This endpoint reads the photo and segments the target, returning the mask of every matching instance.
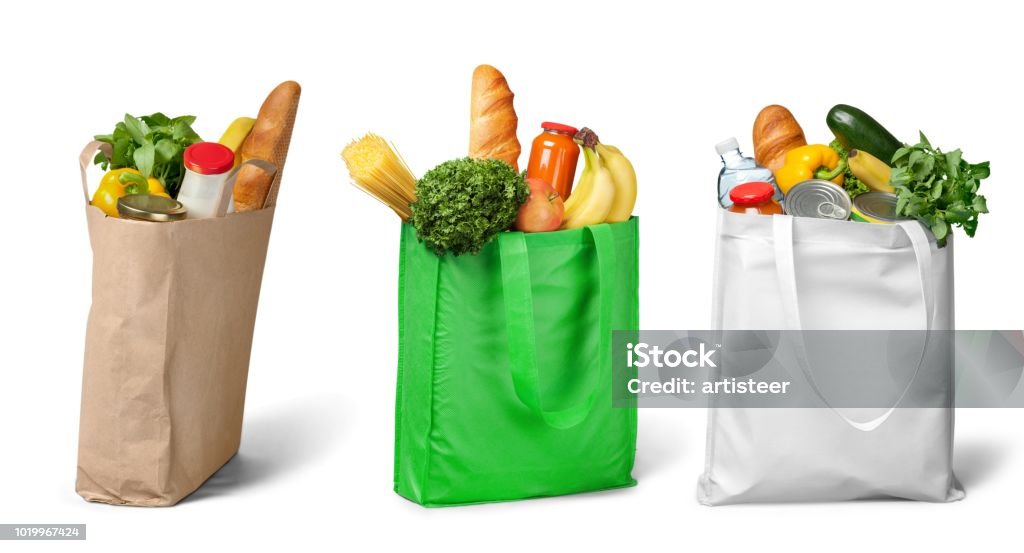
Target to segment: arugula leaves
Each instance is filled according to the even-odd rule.
[[[176,197],[185,173],[183,158],[184,151],[189,145],[203,141],[191,126],[196,116],[181,116],[172,119],[158,112],[148,116],[136,117],[126,114],[124,120],[116,125],[113,133],[106,135],[96,135],[94,139],[112,145],[112,153],[109,158],[101,151],[94,159],[94,164],[100,165],[104,170],[128,167],[136,169],[146,178],[153,177],[159,179],[171,196]]]
[[[906,144],[893,155],[890,181],[897,193],[897,214],[917,219],[930,228],[940,247],[944,246],[953,225],[962,227],[968,236],[974,237],[977,227],[979,214],[988,212],[985,197],[977,194],[981,181],[990,175],[989,161],[971,164],[962,159],[962,153],[960,149],[945,153],[932,145],[921,131],[919,143],[911,146]]]

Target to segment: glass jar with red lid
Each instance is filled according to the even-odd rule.
[[[188,219],[208,218],[217,216],[223,194],[228,193],[224,191],[227,177],[234,164],[234,152],[229,148],[218,143],[208,142],[201,142],[190,145],[184,152],[183,159],[186,171],[177,198],[187,209]]]
[[[579,130],[570,126],[552,122],[543,122],[542,126],[543,132],[535,138],[532,144],[527,171],[527,178],[539,178],[549,183],[563,200],[567,200],[571,192],[580,150],[572,138]]]
[[[776,188],[769,182],[748,182],[736,186],[731,189],[729,195],[733,203],[728,209],[733,212],[740,213],[770,215],[783,214],[783,210],[780,204],[772,198]]]

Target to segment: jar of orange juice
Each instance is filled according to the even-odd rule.
[[[578,130],[571,126],[546,121],[542,125],[543,132],[533,140],[527,171],[527,178],[541,178],[550,184],[563,200],[567,200],[571,192],[580,149],[573,139]]]
[[[740,213],[770,215],[783,214],[783,210],[779,203],[773,199],[775,188],[770,182],[748,182],[736,186],[731,189],[729,195],[733,203],[728,209],[733,212]]]

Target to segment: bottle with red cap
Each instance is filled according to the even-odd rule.
[[[210,142],[202,142],[190,145],[182,155],[186,172],[176,199],[187,207],[188,219],[217,217],[222,194],[231,194],[231,191],[224,191],[225,181],[234,164],[235,156],[231,149],[218,143]],[[232,206],[229,199],[228,207]]]
[[[721,157],[722,165],[718,179],[718,198],[721,206],[726,209],[730,207],[731,203],[729,192],[736,185],[747,182],[758,182],[762,181],[774,184],[775,180],[771,170],[758,164],[755,159],[742,155],[737,139],[733,137],[719,143],[715,146],[717,154]],[[777,187],[773,197],[779,201],[783,200],[783,195]]]
[[[561,197],[563,201],[568,199],[571,192],[580,151],[579,146],[574,142],[573,137],[579,130],[570,126],[552,122],[543,122],[542,126],[543,132],[533,140],[527,171],[527,178],[538,178],[548,182]]]
[[[749,182],[737,185],[730,190],[729,195],[732,204],[728,209],[733,212],[740,213],[770,215],[783,214],[783,210],[779,203],[773,198],[775,187],[771,182]]]

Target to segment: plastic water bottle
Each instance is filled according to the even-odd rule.
[[[776,188],[775,199],[781,201],[782,195],[776,184],[771,170],[757,164],[753,158],[744,157],[740,150],[737,138],[731,138],[716,144],[716,151],[721,157],[723,165],[718,177],[718,194],[719,202],[724,209],[731,206],[732,202],[729,196],[731,189],[737,185],[748,182],[769,182]]]

